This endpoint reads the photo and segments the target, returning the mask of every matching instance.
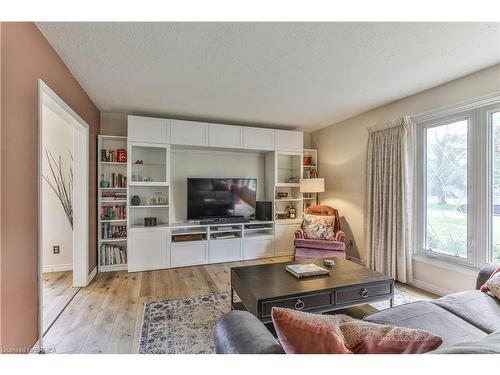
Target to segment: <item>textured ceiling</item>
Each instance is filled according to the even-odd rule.
[[[232,123],[290,127],[311,131],[334,123],[370,109],[429,88],[500,62],[500,23],[46,23],[38,23],[39,28],[101,111],[160,115]]]

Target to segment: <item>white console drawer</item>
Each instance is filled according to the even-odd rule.
[[[274,239],[245,239],[243,246],[243,256],[244,260],[254,259],[259,258],[272,257],[274,254]]]
[[[208,263],[208,245],[207,241],[191,241],[189,242],[180,242],[176,243],[172,242],[171,247],[171,267],[177,267],[204,264]]]
[[[294,254],[295,248],[294,244],[295,238],[295,231],[301,228],[301,222],[296,224],[275,224],[275,256],[281,256],[290,255]]]
[[[242,256],[241,239],[227,239],[215,240],[215,239],[210,241],[209,250],[209,263],[216,263],[242,260]]]

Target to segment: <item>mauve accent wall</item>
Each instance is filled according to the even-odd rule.
[[[99,132],[100,120],[99,111],[39,30],[34,23],[2,23],[0,25],[1,51],[1,113],[0,134],[1,149],[0,153],[1,205],[0,232],[0,348],[5,351],[16,350],[29,350],[38,339],[38,292],[37,281],[38,253],[37,249],[38,235],[38,91],[37,80],[41,79],[90,125],[89,193],[89,273],[96,267],[96,136]]]

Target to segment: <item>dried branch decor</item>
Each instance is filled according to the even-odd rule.
[[[70,164],[68,177],[66,179],[62,170],[61,158],[60,154],[57,162],[51,153],[46,148],[45,151],[51,173],[51,175],[47,176],[43,175],[43,177],[57,196],[64,210],[72,229],[73,229],[73,209],[72,205],[73,183],[73,157],[70,151],[68,151],[71,160]]]

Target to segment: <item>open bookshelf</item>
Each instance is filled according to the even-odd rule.
[[[319,177],[318,172],[318,154],[316,149],[303,149],[303,156],[302,163],[303,177],[304,179],[313,178]],[[317,197],[317,193],[302,193],[303,203],[303,210],[311,206],[316,204]]]
[[[98,163],[98,209],[97,214],[98,232],[98,264],[99,272],[127,270],[127,228],[128,224],[127,205],[127,138],[119,136],[98,135],[98,153],[97,157]]]

